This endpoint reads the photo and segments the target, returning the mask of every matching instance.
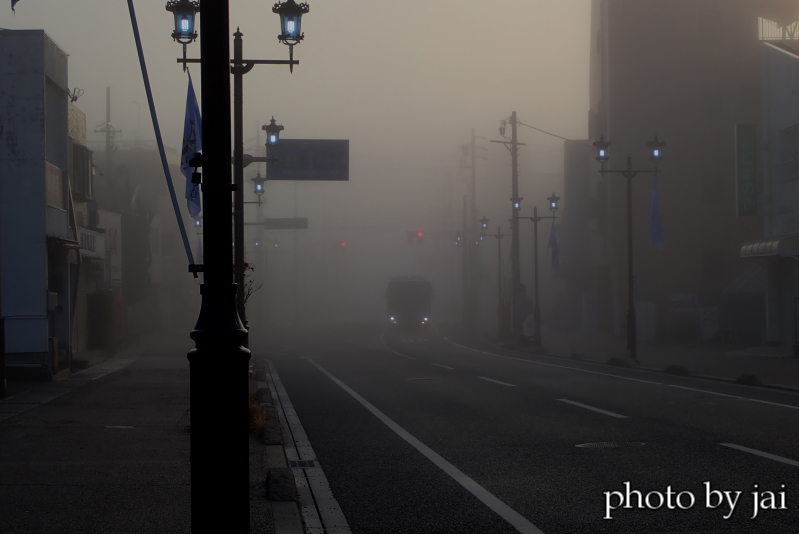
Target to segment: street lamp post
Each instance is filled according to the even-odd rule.
[[[533,237],[534,263],[534,318],[535,328],[533,346],[538,348],[542,346],[541,327],[539,301],[539,283],[538,260],[538,242],[537,223],[544,219],[553,219],[553,223],[556,217],[555,213],[558,208],[557,203],[559,199],[553,192],[552,197],[548,197],[549,204],[549,208],[552,212],[552,216],[537,216],[537,207],[534,207],[534,212],[533,217],[521,217],[519,218],[531,220],[534,225]]]
[[[663,148],[667,143],[660,141],[656,135],[653,141],[646,143],[650,150],[650,159],[654,164],[654,170],[634,170],[632,166],[632,158],[628,154],[626,170],[605,170],[605,163],[609,161],[611,142],[606,141],[602,135],[599,140],[593,143],[597,151],[596,159],[602,164],[599,172],[603,175],[608,174],[620,174],[627,179],[627,223],[628,245],[628,301],[627,324],[627,348],[633,361],[637,362],[637,330],[634,297],[633,244],[632,233],[632,179],[639,174],[650,173],[657,176],[658,171],[657,164],[663,159]]]
[[[195,156],[193,168],[202,166],[205,176],[202,185],[204,196],[204,263],[191,267],[204,273],[204,281],[200,288],[202,303],[197,323],[190,335],[197,345],[187,356],[190,364],[191,464],[191,523],[199,529],[206,525],[224,524],[228,531],[246,531],[249,523],[249,474],[246,439],[236,438],[249,427],[247,403],[249,350],[245,348],[247,333],[239,315],[243,283],[233,284],[232,220],[230,206],[231,180],[231,123],[229,74],[233,71],[236,97],[237,139],[234,156],[237,181],[233,188],[238,193],[243,193],[241,113],[241,76],[256,64],[297,64],[293,61],[241,60],[241,33],[237,31],[234,60],[230,59],[229,34],[229,0],[205,2],[200,28],[201,59],[186,59],[185,45],[196,39],[194,20],[201,4],[187,0],[170,0],[165,7],[175,16],[175,29],[171,36],[185,47],[181,63],[201,63],[201,82],[204,150],[202,156]],[[235,264],[242,272],[236,279],[243,282],[243,260]],[[277,13],[283,4],[295,3],[291,0],[272,8]],[[238,243],[237,256],[243,251],[243,243]],[[240,215],[242,206],[238,203],[236,210]]]
[[[293,0],[288,0],[274,5],[273,12],[280,15],[282,33],[277,38],[290,47],[290,60],[256,60],[243,58],[243,35],[238,28],[234,35],[234,54],[229,71],[234,80],[234,109],[233,114],[234,136],[234,208],[233,212],[234,226],[234,279],[237,285],[236,300],[239,315],[246,329],[247,322],[244,304],[244,224],[243,178],[245,165],[243,150],[243,76],[253,69],[255,65],[289,65],[291,73],[298,61],[293,60],[293,46],[299,43],[304,37],[300,32],[301,16],[310,10],[306,3],[298,4]],[[183,27],[194,25],[185,23],[183,18],[178,18],[177,12],[184,4],[194,4],[186,0],[172,0],[167,5],[167,10],[176,12],[176,26],[179,22]],[[184,45],[184,57],[177,60],[183,63],[185,69],[187,63],[200,63],[201,60],[185,58],[186,43],[174,36],[180,34],[177,25],[173,37]]]
[[[484,237],[486,235],[497,238],[497,257],[498,273],[497,271],[498,279],[498,309],[498,338],[502,338],[502,322],[500,313],[502,302],[502,273],[501,250],[501,241],[503,237],[511,236],[511,234],[502,234],[499,226],[496,234],[486,234],[489,220],[484,217],[480,221]]]

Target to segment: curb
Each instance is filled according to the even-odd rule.
[[[260,438],[263,454],[262,472],[263,480],[258,482],[266,487],[266,499],[271,510],[275,534],[306,534],[300,511],[298,494],[292,470],[289,465],[285,449],[284,438],[276,405],[277,399],[266,381],[267,371],[262,367],[256,367],[255,378],[257,382],[256,397],[266,415],[265,425]]]

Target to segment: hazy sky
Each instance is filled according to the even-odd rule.
[[[473,126],[479,136],[495,136],[499,121],[515,109],[523,121],[573,138],[586,135],[589,24],[590,4],[588,0],[511,0],[498,4],[472,0],[380,2],[319,0],[310,2],[310,13],[302,19],[306,40],[294,49],[300,64],[291,76],[287,67],[257,66],[245,78],[246,138],[273,114],[286,128],[285,137],[322,138],[350,138],[355,159],[409,171],[427,163],[427,159],[449,157],[457,163],[456,145],[465,142]],[[112,122],[123,131],[122,140],[134,140],[139,130],[142,139],[154,138],[146,107],[142,107],[140,128],[137,103],[147,103],[125,0],[19,0],[14,17],[9,7],[0,9],[0,27],[11,29],[44,29],[69,55],[69,84],[86,90],[77,104],[87,113],[90,130],[105,119],[105,86],[112,86]],[[187,79],[176,61],[182,48],[170,38],[173,17],[164,10],[164,1],[135,1],[135,5],[161,127],[167,144],[179,145]],[[246,58],[288,59],[288,47],[278,42],[279,20],[271,11],[272,2],[260,0],[232,0],[231,4],[231,34],[238,25],[244,34]],[[530,131],[524,131],[525,141],[550,147],[560,145]],[[199,55],[199,44],[189,46],[189,57]],[[98,143],[103,137],[90,132],[89,138]],[[199,66],[194,66],[195,76],[199,83]],[[407,153],[418,154],[409,162]]]
[[[590,16],[590,0],[507,0],[499,4],[473,0],[378,1],[354,0],[313,0],[303,21],[304,41],[294,49],[300,63],[290,75],[288,67],[258,65],[245,76],[244,100],[246,153],[254,150],[256,132],[272,115],[285,126],[284,138],[334,138],[350,140],[350,184],[299,184],[299,215],[311,217],[311,228],[374,227],[375,238],[404,239],[404,232],[420,226],[430,231],[444,231],[459,226],[466,173],[461,167],[459,145],[469,142],[472,127],[477,135],[498,140],[498,124],[515,110],[524,122],[569,138],[583,138],[587,135]],[[69,85],[86,91],[76,104],[87,114],[89,147],[102,150],[103,137],[92,130],[105,121],[106,85],[112,87],[112,123],[123,132],[121,141],[154,140],[126,0],[19,0],[14,17],[8,1],[0,10],[0,27],[10,29],[44,29],[69,56]],[[181,143],[187,79],[176,59],[182,48],[170,38],[174,18],[164,9],[165,1],[134,2],[164,143],[177,148]],[[534,203],[541,207],[552,190],[562,195],[562,141],[521,127],[518,138],[527,144],[520,153],[520,192],[528,212]],[[231,35],[238,25],[244,34],[244,57],[255,59],[288,59],[288,47],[278,41],[279,17],[270,11],[274,2],[259,0],[231,0]],[[482,160],[478,160],[478,211],[505,227],[510,213],[510,157],[503,146],[480,139]],[[293,184],[271,183],[267,187],[268,216],[294,216]],[[191,67],[200,99],[200,66]],[[188,47],[189,58],[199,56],[199,43]]]

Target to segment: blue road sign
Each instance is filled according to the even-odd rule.
[[[301,139],[281,139],[278,147],[268,147],[267,157],[275,159],[267,164],[267,180],[336,181],[349,181],[349,140]]]

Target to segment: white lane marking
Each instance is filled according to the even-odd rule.
[[[629,418],[625,416],[611,412],[597,408],[577,402],[566,399],[556,399],[556,400],[583,408],[617,418]]]
[[[134,426],[116,425],[106,425],[106,428],[113,429],[130,429],[135,428]]]
[[[581,369],[572,367],[546,363],[530,360],[491,353],[475,349],[455,343],[445,337],[446,341],[464,349],[488,355],[500,357],[534,364],[560,368],[612,377],[657,385],[666,385],[671,387],[738,399],[744,400],[799,410],[799,406],[778,403],[747,397],[726,394],[705,390],[676,385],[631,378],[612,374]]]
[[[435,363],[431,363],[431,365],[446,369],[451,370],[455,370],[455,368],[440,364]]]
[[[543,534],[543,532],[473,480],[405,430],[357,393],[314,361],[310,359],[310,363],[316,367],[359,402],[382,422],[403,439],[430,460],[458,483],[520,532],[527,534]]]
[[[715,392],[706,390],[699,389],[676,385],[670,384],[669,383],[669,387],[671,387],[688,390],[699,392],[721,396],[732,398],[743,399],[745,398],[743,397]]]
[[[447,338],[443,338],[448,342],[459,347],[472,351],[488,355],[539,365],[547,366],[600,375],[621,379],[658,385],[662,385],[663,383],[651,381],[633,378],[612,374],[576,368],[568,366],[546,363],[520,358],[502,355],[479,350],[456,343]]]
[[[414,360],[418,358],[405,355],[390,348],[386,343],[384,339],[384,337],[381,333],[381,341],[384,346],[386,350],[395,354],[401,356],[405,358]]]
[[[799,467],[799,461],[793,460],[779,456],[761,451],[738,445],[730,443],[720,443],[720,445],[755,455],[776,461],[790,465],[795,467]]]
[[[772,402],[758,399],[750,398],[746,398],[744,399],[749,400],[755,402],[777,406],[795,409],[799,410],[799,406],[790,405],[779,403]]]
[[[754,402],[799,410],[799,406],[783,404],[764,400],[747,397],[738,396],[720,393],[704,390],[682,386],[674,385],[669,385],[672,387],[710,394],[743,400],[746,400]]]
[[[269,372],[268,379],[284,433],[290,440],[285,449],[288,460],[313,461],[315,468],[292,468],[297,488],[302,516],[307,533],[331,533],[350,534],[351,530],[342,511],[330,488],[326,477],[294,408],[272,362],[267,362]],[[307,359],[310,363],[319,366],[313,359]]]
[[[479,376],[478,378],[491,382],[511,387],[516,387],[516,385],[500,381],[486,377],[482,376]]]

